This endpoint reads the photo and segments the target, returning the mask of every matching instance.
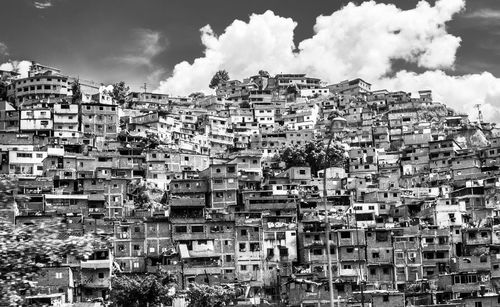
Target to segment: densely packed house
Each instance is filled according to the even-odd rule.
[[[98,298],[109,299],[112,277],[117,274],[142,274],[164,270],[176,276],[178,292],[192,283],[219,284],[239,284],[247,289],[240,299],[241,305],[329,306],[330,290],[337,306],[499,306],[500,268],[499,168],[500,162],[500,138],[495,136],[495,125],[484,122],[480,116],[460,114],[433,100],[432,91],[421,90],[416,97],[401,91],[373,90],[367,81],[356,79],[330,85],[302,74],[258,75],[220,83],[214,96],[177,97],[150,92],[131,92],[120,105],[95,83],[79,81],[80,96],[73,95],[75,78],[63,75],[59,70],[34,63],[28,77],[22,78],[11,72],[0,72],[7,89],[5,100],[0,102],[0,147],[1,173],[11,178],[27,201],[1,214],[17,223],[64,217],[75,233],[95,232],[113,238],[111,249],[97,249],[88,260],[55,267],[46,267],[37,282],[39,293],[60,296],[63,302],[83,302]],[[345,149],[345,166],[320,169],[311,165],[287,165],[278,158],[284,149],[304,146],[314,140],[333,140]],[[328,287],[330,267],[332,288]]]

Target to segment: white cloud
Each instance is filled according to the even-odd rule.
[[[138,29],[133,32],[131,41],[127,43],[127,46],[122,55],[115,56],[114,59],[120,62],[131,65],[152,67],[152,59],[165,49],[165,42],[163,41],[160,33],[149,29]]]
[[[24,61],[11,61],[0,64],[0,70],[10,71],[14,71],[20,74],[21,75],[19,76],[23,78],[28,76],[28,72],[31,66],[32,62],[23,60]]]

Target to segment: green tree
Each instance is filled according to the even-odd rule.
[[[126,100],[126,96],[128,95],[129,91],[129,87],[127,86],[126,85],[124,81],[121,81],[114,84],[113,85],[113,89],[111,95],[114,100],[120,105],[124,104]]]
[[[170,305],[173,297],[175,294],[176,281],[174,277],[163,272],[155,274],[146,274],[136,275],[122,274],[112,277],[112,284],[111,299],[113,306],[128,306],[132,307],[139,306],[158,306],[162,304]]]
[[[186,297],[188,301],[188,307],[217,307],[228,306],[229,304],[237,299],[237,297],[243,294],[243,289],[238,286],[230,285],[213,285],[213,286],[201,284],[192,283],[186,291]]]
[[[276,158],[278,162],[284,162],[287,168],[295,166],[310,166],[312,174],[315,174],[326,167],[344,167],[346,162],[344,147],[337,143],[332,143],[328,151],[326,149],[327,145],[320,139],[316,139],[310,141],[303,145],[289,146],[283,149]],[[326,160],[324,159],[326,154]]]
[[[210,82],[209,87],[213,89],[219,86],[219,84],[220,84],[229,80],[230,78],[228,72],[225,70],[218,70],[212,78]]]

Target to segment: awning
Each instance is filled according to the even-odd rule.
[[[89,194],[88,196],[88,200],[91,201],[105,201],[105,196],[101,194]]]

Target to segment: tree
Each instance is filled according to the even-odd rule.
[[[7,100],[7,92],[8,84],[2,80],[0,80],[0,100]]]
[[[230,79],[229,76],[228,72],[225,70],[218,70],[212,78],[210,82],[209,87],[213,89],[217,87],[222,83],[227,81]]]
[[[80,237],[72,235],[66,224],[61,221],[50,221],[28,224],[15,225],[11,222],[0,218],[0,306],[18,306],[22,300],[21,295],[30,288],[30,282],[34,280],[43,267],[60,265],[66,257],[71,256],[77,259],[84,259],[92,253],[94,243],[99,242],[91,233]],[[3,177],[0,181],[0,209],[7,210],[12,207],[19,198],[15,198],[13,192],[16,188],[12,181]]]
[[[159,137],[158,134],[152,132],[146,131],[146,137],[144,137],[141,141],[142,145],[143,143],[144,148],[151,149],[156,149],[160,144],[161,146],[162,142]]]
[[[149,183],[146,181],[138,180],[130,183],[129,188],[133,197],[134,203],[134,207],[137,209],[158,209],[163,207],[162,201],[164,198],[165,191],[156,187],[153,183]]]
[[[176,279],[172,275],[162,272],[160,272],[156,274],[133,275],[125,274],[114,276],[112,279],[112,284],[111,301],[114,306],[129,306],[133,307],[138,306],[158,306],[161,304],[171,305],[172,298],[175,294]]]
[[[227,306],[230,302],[235,301],[237,297],[243,294],[243,289],[237,286],[224,284],[211,286],[202,284],[191,283],[188,290],[186,291],[188,303],[188,307],[216,307]]]
[[[269,72],[268,72],[264,70],[259,70],[258,74],[262,77],[269,78],[270,78],[270,76]]]
[[[249,102],[245,100],[246,101],[241,102],[239,105],[240,108],[250,108],[251,106]]]
[[[194,92],[190,94],[189,97],[195,100],[198,99],[205,97],[205,94],[201,92]]]
[[[341,145],[337,143],[332,143],[327,154],[326,149],[326,144],[320,139],[316,139],[308,142],[304,145],[289,146],[284,148],[277,157],[278,162],[284,162],[287,168],[295,166],[310,166],[312,174],[316,174],[320,170],[322,170],[326,167],[344,167],[346,162],[345,151]],[[326,155],[326,162],[325,159],[325,153]]]
[[[129,92],[129,87],[127,86],[126,85],[124,81],[121,81],[114,84],[113,85],[113,89],[111,94],[113,99],[120,105],[123,105]]]
[[[81,86],[78,79],[76,79],[72,82],[71,86],[72,94],[72,103],[75,103],[82,98]]]

